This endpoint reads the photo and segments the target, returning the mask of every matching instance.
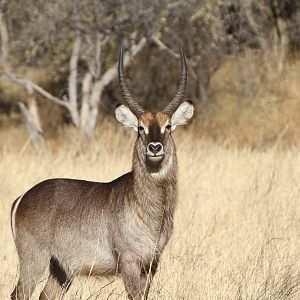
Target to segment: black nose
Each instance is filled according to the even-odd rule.
[[[157,143],[153,144],[155,143],[151,143],[148,145],[149,151],[150,151],[154,154],[155,154],[161,151],[162,149],[162,145],[159,143],[155,144]]]

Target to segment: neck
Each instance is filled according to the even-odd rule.
[[[157,172],[150,172],[144,162],[139,161],[139,159],[134,159],[133,164],[133,173],[135,185],[137,184],[141,184],[145,187],[140,190],[144,192],[144,188],[150,187],[153,193],[154,192],[171,184],[176,184],[177,180],[177,162],[176,153],[166,159],[158,170]]]
[[[166,216],[172,223],[177,197],[177,161],[175,147],[171,151],[170,155],[166,156],[158,172],[152,173],[148,171],[145,161],[137,146],[135,147],[133,161],[134,192],[135,197],[134,202],[134,206],[136,211],[141,217],[149,226],[153,226],[157,229],[160,225],[159,225]]]
[[[151,192],[154,193],[162,189],[166,188],[170,185],[176,185],[177,181],[177,160],[175,146],[171,147],[169,152],[164,159],[161,164],[159,168],[154,172],[151,171],[151,168],[147,167],[146,163],[145,154],[139,149],[138,145],[135,145],[133,159],[133,173],[135,185],[142,185],[140,190],[144,194],[145,187],[151,189]]]

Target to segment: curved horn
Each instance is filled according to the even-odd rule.
[[[180,54],[181,62],[181,72],[180,79],[178,84],[177,91],[173,99],[166,107],[163,111],[164,112],[171,116],[182,102],[184,96],[187,80],[187,70],[186,59],[182,49],[181,45],[179,45]]]
[[[135,101],[128,88],[125,79],[123,63],[123,45],[121,44],[119,59],[118,72],[119,79],[119,83],[122,95],[125,102],[129,108],[136,116],[140,116],[144,113],[144,109]]]

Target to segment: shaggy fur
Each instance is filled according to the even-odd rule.
[[[54,299],[64,292],[75,275],[118,275],[122,276],[130,298],[134,299],[147,298],[151,281],[164,248],[171,235],[173,227],[173,219],[177,196],[176,186],[177,182],[177,162],[174,142],[169,131],[162,135],[154,113],[152,122],[149,126],[149,135],[139,132],[134,148],[132,172],[126,174],[109,183],[102,183],[68,179],[52,179],[41,182],[25,193],[15,212],[15,241],[20,261],[20,274],[18,283],[12,295],[12,299],[27,299],[47,269],[50,273],[48,281],[39,299]],[[162,161],[150,163],[147,159],[145,149],[150,139],[162,142],[165,154]]]
[[[70,179],[52,179],[39,183],[15,201],[12,208],[11,219],[12,228],[20,263],[20,273],[18,282],[11,296],[14,300],[28,299],[46,270],[50,275],[39,299],[56,299],[65,293],[76,275],[95,275],[99,276],[118,275],[122,276],[129,299],[147,299],[151,281],[156,271],[159,259],[172,233],[173,227],[173,220],[177,196],[177,164],[176,151],[171,132],[178,125],[186,124],[193,115],[193,104],[186,102],[182,103],[187,76],[185,58],[180,47],[182,71],[177,93],[164,112],[155,113],[145,112],[132,97],[126,84],[123,67],[123,48],[121,47],[119,63],[119,80],[123,97],[128,106],[121,105],[116,108],[116,117],[126,127],[132,127],[138,134],[134,149],[132,171],[108,183],[101,183]]]

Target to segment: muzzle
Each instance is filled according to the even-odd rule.
[[[162,144],[158,142],[152,142],[148,144],[147,149],[147,155],[150,159],[153,158],[153,159],[158,158],[162,158],[164,155],[164,149]]]

